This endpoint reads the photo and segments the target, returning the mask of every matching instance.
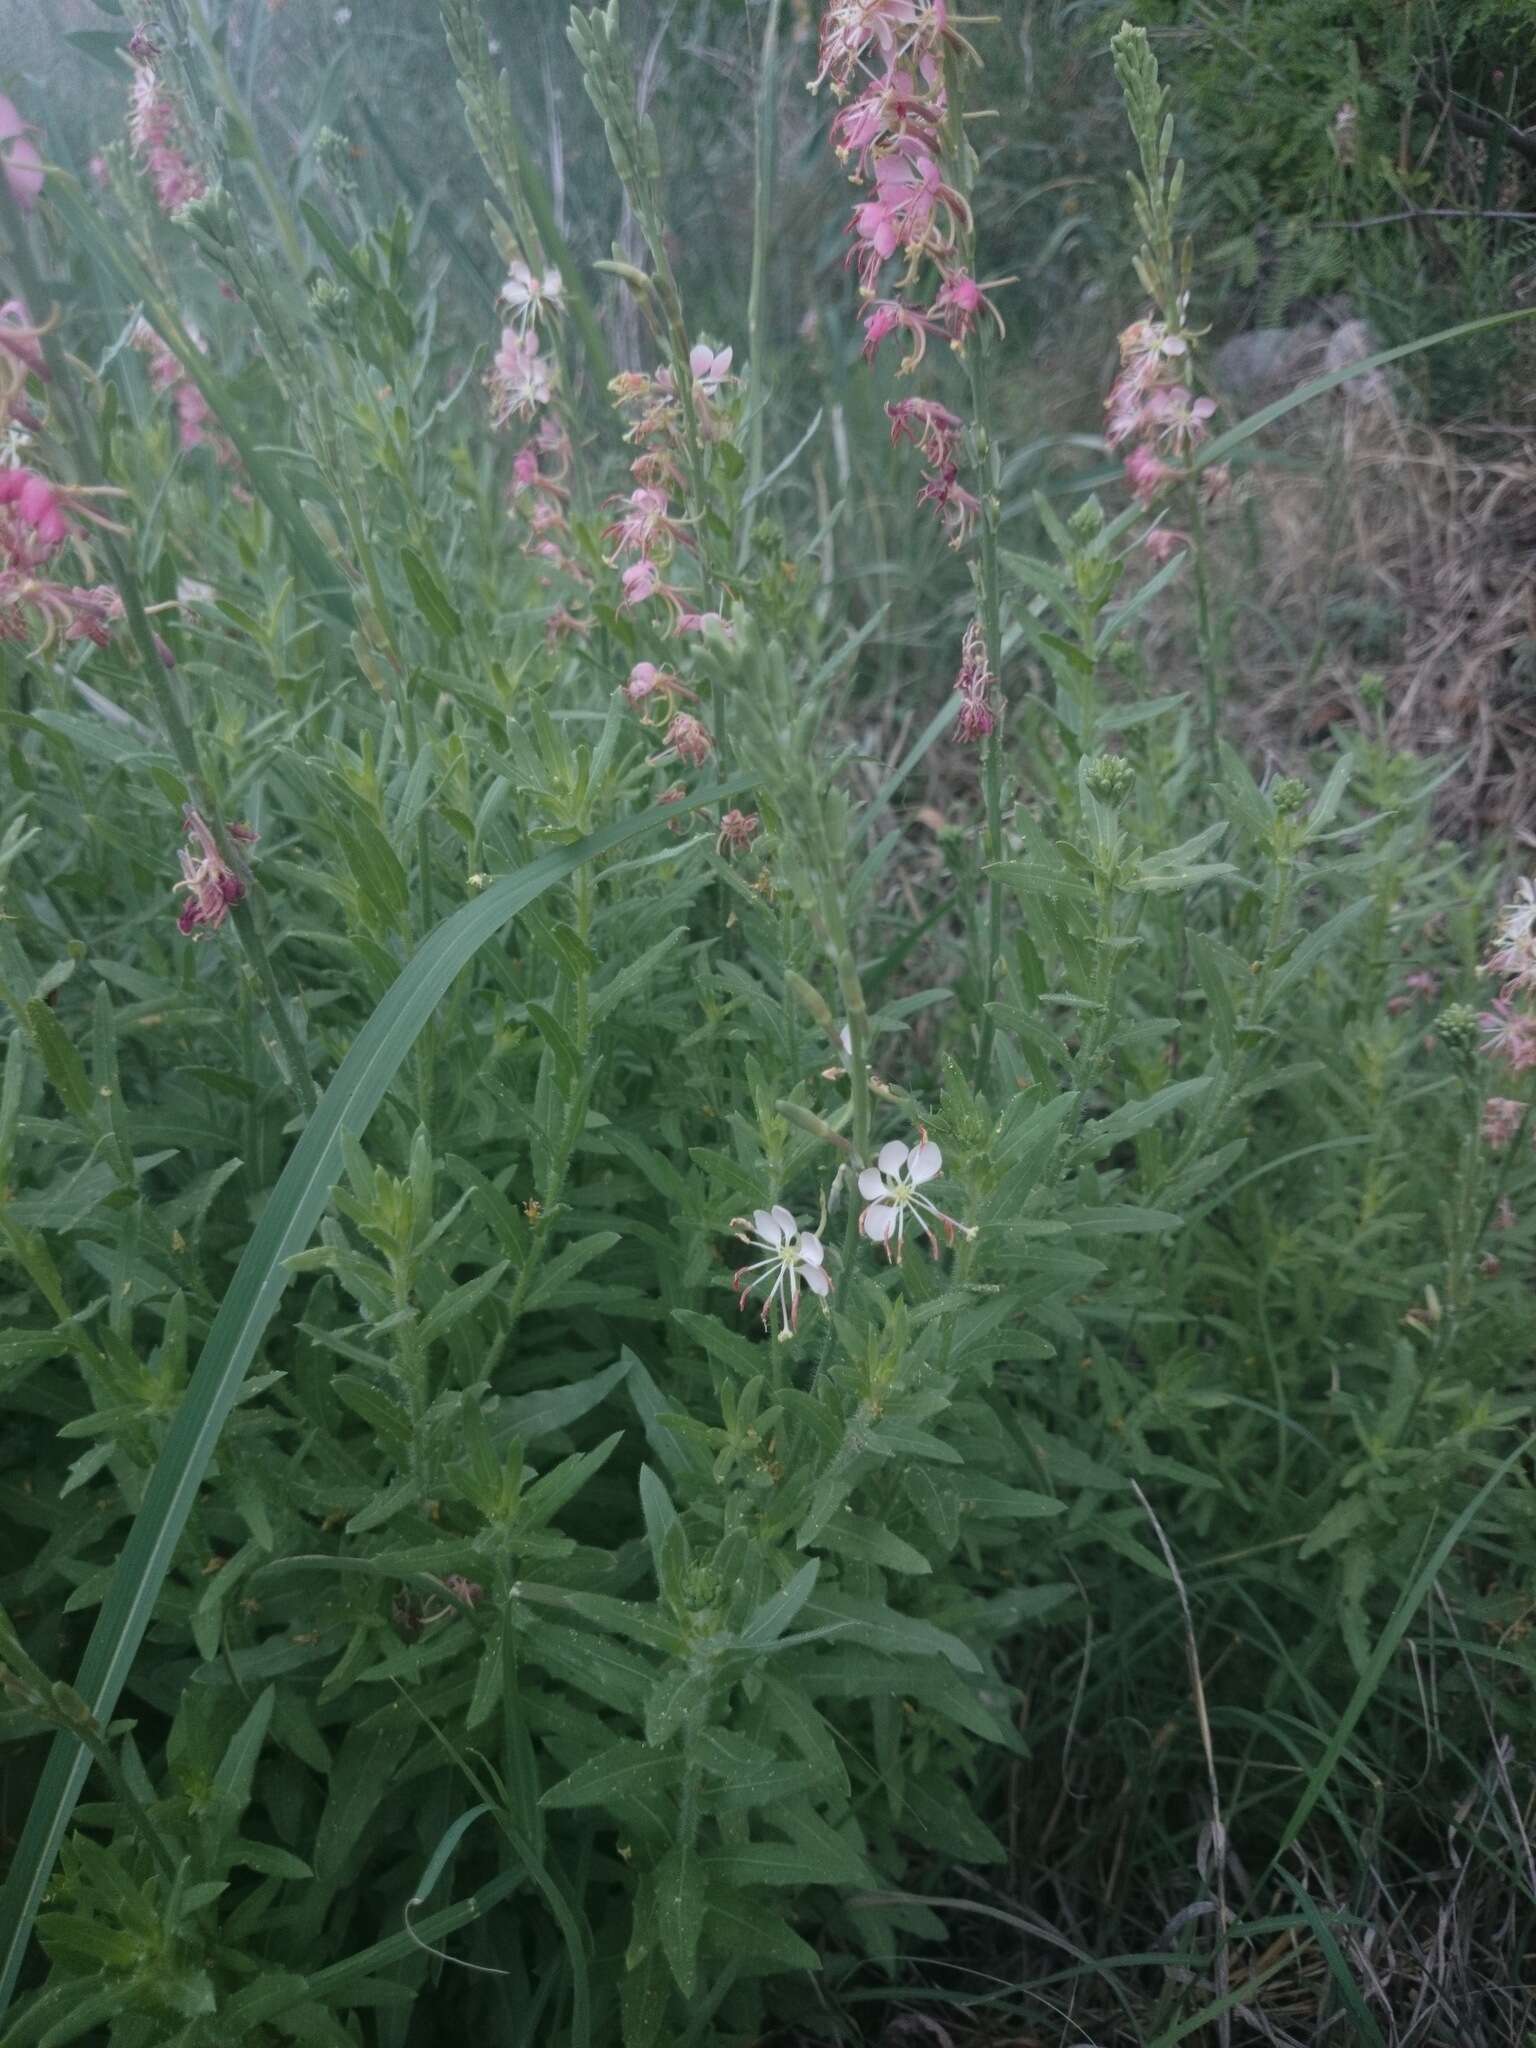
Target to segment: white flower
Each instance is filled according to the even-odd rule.
[[[715,396],[729,376],[734,350],[728,347],[716,353],[707,343],[700,342],[691,349],[689,359],[690,369],[696,385],[705,396]]]
[[[734,1278],[741,1308],[758,1282],[767,1282],[761,1317],[767,1326],[776,1307],[780,1319],[780,1341],[787,1340],[797,1325],[800,1287],[804,1285],[821,1299],[830,1294],[832,1284],[824,1268],[824,1249],[816,1233],[801,1230],[791,1212],[777,1204],[770,1210],[755,1210],[749,1229],[746,1218],[731,1219],[741,1242],[768,1255],[739,1269]]]
[[[521,259],[511,262],[508,276],[499,295],[501,301],[520,321],[537,320],[546,309],[559,310],[563,296],[563,283],[559,269],[550,266],[540,277]]]
[[[939,1147],[927,1139],[926,1131],[920,1129],[918,1145],[910,1147],[898,1141],[890,1141],[880,1149],[875,1166],[861,1170],[858,1185],[867,1205],[860,1216],[860,1230],[871,1242],[885,1245],[888,1257],[900,1257],[909,1214],[927,1235],[934,1257],[938,1257],[938,1242],[928,1218],[934,1217],[944,1230],[946,1241],[952,1244],[957,1230],[972,1238],[976,1232],[944,1213],[918,1189],[941,1174],[943,1162]]]

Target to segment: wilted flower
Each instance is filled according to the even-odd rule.
[[[831,1281],[824,1269],[825,1252],[817,1234],[801,1230],[792,1213],[777,1204],[771,1210],[755,1210],[751,1219],[736,1217],[731,1222],[740,1242],[767,1255],[738,1269],[734,1281],[741,1309],[758,1284],[766,1284],[761,1318],[767,1327],[776,1311],[779,1319],[781,1341],[787,1340],[797,1326],[801,1285],[823,1299],[831,1293]]]
[[[700,720],[686,712],[678,712],[672,717],[665,734],[666,745],[680,760],[693,767],[701,766],[708,758],[713,748],[713,738]]]
[[[962,644],[962,663],[953,689],[962,697],[962,707],[956,721],[956,737],[964,743],[974,743],[990,735],[995,728],[996,720],[991,695],[996,680],[990,668],[984,633],[979,620],[973,620],[965,631]]]
[[[1483,1108],[1480,1127],[1482,1140],[1491,1150],[1501,1151],[1510,1143],[1517,1133],[1525,1113],[1525,1105],[1517,1100],[1493,1096],[1486,1099]]]
[[[179,854],[184,879],[174,886],[177,892],[186,891],[189,896],[178,917],[178,927],[183,935],[190,935],[200,926],[213,931],[223,924],[230,909],[245,897],[245,884],[223,859],[209,826],[198,811],[189,805],[184,813],[186,831],[197,849],[196,854],[184,847]],[[230,826],[230,837],[253,844],[257,836],[245,826]]]
[[[1190,536],[1183,531],[1165,526],[1157,526],[1148,531],[1143,538],[1142,547],[1158,566],[1164,565],[1176,555],[1190,546]]]
[[[746,850],[759,830],[761,821],[758,814],[745,814],[733,807],[720,818],[716,845],[717,853]]]
[[[917,503],[933,503],[939,510],[941,522],[948,536],[950,548],[960,548],[975,529],[982,510],[980,499],[958,482],[958,467],[952,461],[928,476],[917,495]]]
[[[960,417],[936,401],[910,398],[886,404],[885,411],[892,424],[891,433],[892,446],[906,439],[917,448],[925,461],[937,469],[953,465],[955,447],[965,424]]]

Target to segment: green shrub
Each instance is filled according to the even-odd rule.
[[[1435,1782],[1383,1764],[1380,1802],[1456,1810],[1488,1727],[1518,1735],[1530,1529],[1522,1221],[1487,1249],[1532,1183],[1526,1128],[1486,1146],[1477,1056],[1436,1001],[1473,994],[1489,892],[1427,829],[1433,777],[1367,732],[1339,732],[1310,784],[1257,776],[1223,733],[1222,609],[1200,537],[1249,428],[1212,436],[1177,378],[1191,373],[1164,99],[1142,39],[1116,39],[1144,174],[1135,199],[1150,323],[1126,338],[1137,431],[1171,459],[1127,510],[1037,508],[1045,553],[1003,515],[988,312],[953,312],[897,417],[975,585],[962,610],[915,594],[956,688],[900,721],[880,697],[882,614],[851,618],[841,550],[866,546],[871,510],[823,422],[806,451],[780,432],[765,297],[732,335],[699,337],[673,274],[661,134],[640,112],[616,10],[573,17],[572,37],[645,253],[616,261],[660,358],[606,409],[591,279],[567,261],[469,0],[442,9],[513,297],[465,334],[442,311],[440,247],[406,209],[369,219],[331,140],[285,184],[265,168],[200,7],[178,8],[139,70],[139,138],[93,195],[54,166],[32,220],[0,189],[16,281],[60,320],[8,347],[35,499],[0,493],[7,550],[0,1248],[4,1251],[4,1727],[25,1780],[52,1738],[0,1922],[13,1975],[36,1930],[7,2044],[113,2043],[748,2042],[776,2018],[831,2029],[840,1999],[944,1933],[955,1875],[1022,1856],[1004,1789],[1050,1769],[1052,1714],[1025,1725],[1098,1617],[1116,1678],[1181,1714],[1185,1615],[1277,1651],[1265,1692],[1218,1654],[1202,1694],[1221,1755],[1181,1734],[1180,1823],[1203,1914],[1237,1901],[1236,1849],[1258,1885],[1245,1921],[1202,1917],[1171,2018],[1187,2029],[1243,1943],[1344,1922],[1269,1867],[1300,1834],[1361,1809],[1356,1741],[1389,1755],[1415,1680],[1393,1659],[1408,1633],[1441,1682]],[[969,201],[979,170],[956,105],[930,136],[949,197],[907,240],[915,285],[978,275]],[[1143,670],[1138,622],[1181,575],[1192,585],[1206,679],[1199,704]],[[759,94],[757,282],[771,231],[772,92]],[[93,564],[32,559],[60,506]],[[207,187],[166,221],[145,178]],[[1430,1591],[1464,1632],[1452,1657],[1425,1620]],[[945,39],[934,47],[958,96],[969,60]]]

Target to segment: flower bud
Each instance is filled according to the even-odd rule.
[[[1294,815],[1306,806],[1311,795],[1305,783],[1294,777],[1280,777],[1271,785],[1268,794],[1277,814],[1283,817]]]
[[[1087,761],[1084,770],[1085,785],[1091,795],[1101,802],[1117,806],[1129,796],[1135,781],[1135,768],[1124,756],[1110,754],[1098,754]]]

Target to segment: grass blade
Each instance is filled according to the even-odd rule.
[[[741,775],[693,795],[685,805],[657,806],[530,862],[443,921],[419,948],[362,1028],[301,1135],[256,1225],[202,1351],[128,1535],[74,1685],[101,1724],[109,1721],[149,1623],[155,1602],[224,1425],[238,1397],[245,1374],[289,1280],[287,1261],[309,1242],[341,1171],[343,1137],[360,1137],[440,999],[469,960],[519,912],[586,863],[693,808],[742,792],[751,780]],[[89,1754],[76,1738],[61,1734],[52,1745],[0,1902],[0,2016],[9,2003],[36,1913],[89,1767]]]

